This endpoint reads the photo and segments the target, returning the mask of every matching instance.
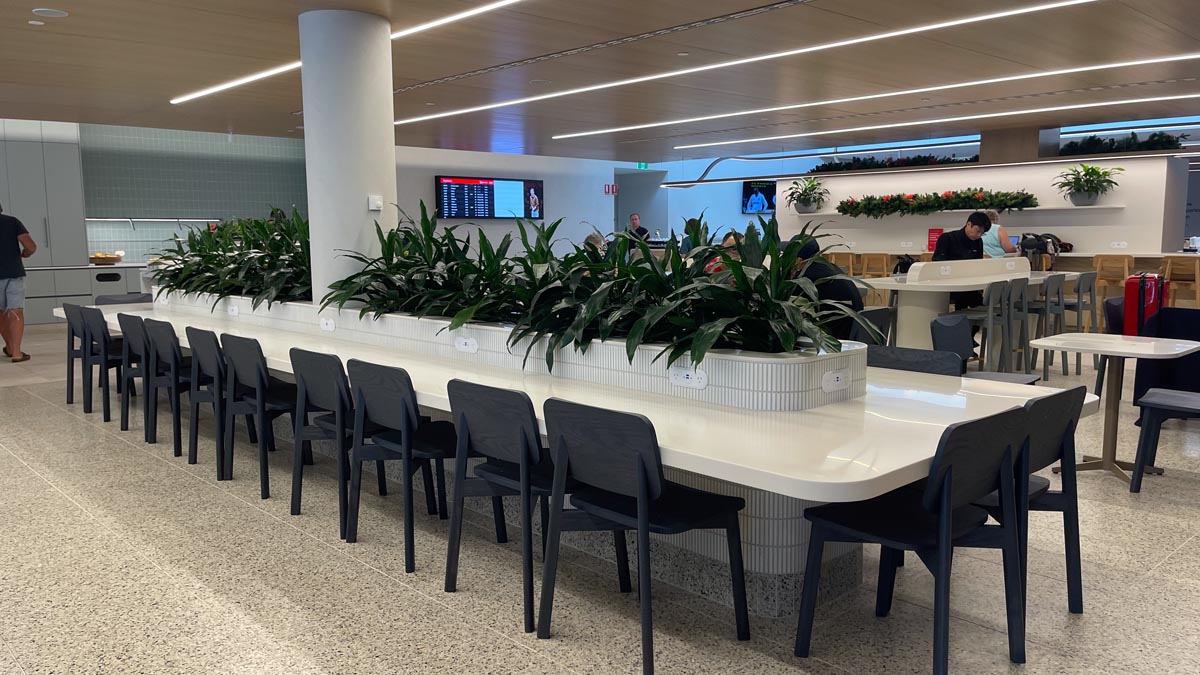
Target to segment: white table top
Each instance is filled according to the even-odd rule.
[[[793,497],[817,501],[853,501],[869,498],[926,477],[940,436],[947,425],[1000,412],[1058,390],[999,382],[869,368],[866,396],[806,411],[788,412],[748,411],[572,380],[475,365],[464,361],[435,359],[390,348],[380,348],[321,335],[286,332],[250,325],[225,316],[203,316],[143,305],[101,306],[111,329],[117,329],[116,314],[124,312],[171,322],[186,347],[185,326],[258,338],[271,369],[290,374],[289,348],[295,347],[404,368],[410,373],[421,406],[448,411],[447,382],[454,378],[522,390],[530,394],[540,418],[543,401],[555,396],[586,404],[645,414],[655,425],[665,465]],[[1098,410],[1098,398],[1088,395],[1084,414]]]
[[[1019,274],[1000,274],[939,280],[933,280],[909,283],[904,275],[867,279],[863,281],[876,290],[931,292],[939,292],[944,293],[977,290],[983,290],[991,283],[999,281],[1007,281],[1024,276]],[[1069,280],[1079,276],[1078,272],[1036,272],[1029,272],[1028,279],[1031,286],[1043,284],[1047,276],[1054,274],[1062,274]]]
[[[1094,333],[1066,333],[1033,340],[1029,344],[1035,348],[1053,351],[1067,351],[1121,357],[1145,359],[1173,359],[1200,351],[1200,342],[1169,338],[1163,338]]]

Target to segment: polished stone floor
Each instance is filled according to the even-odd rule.
[[[257,462],[241,436],[233,482],[215,482],[209,420],[203,423],[200,462],[192,467],[171,455],[167,414],[158,445],[144,445],[137,413],[129,433],[64,403],[63,333],[59,327],[35,327],[26,345],[34,360],[19,366],[0,361],[0,673],[635,673],[639,667],[637,597],[619,594],[610,566],[569,550],[561,572],[553,640],[539,640],[521,631],[519,531],[507,545],[496,545],[488,527],[467,527],[458,593],[441,592],[447,522],[417,516],[417,573],[403,573],[398,494],[382,498],[366,487],[359,543],[348,546],[337,539],[334,467],[321,459],[306,482],[304,515],[288,516],[289,448],[272,456],[272,500],[258,499]],[[954,558],[950,666],[955,673],[1193,674],[1200,672],[1200,450],[1200,426],[1171,421],[1164,429],[1159,461],[1168,474],[1147,479],[1142,495],[1130,495],[1115,478],[1097,473],[1081,474],[1085,614],[1067,614],[1061,529],[1053,515],[1031,515],[1028,664],[1008,664],[999,557],[967,550]],[[932,623],[932,578],[915,560],[901,570],[892,616],[873,617],[873,583],[878,553],[868,549],[862,588],[820,610],[810,660],[791,657],[792,620],[754,620],[752,642],[735,641],[732,612],[660,583],[655,586],[656,658],[661,673],[929,673]],[[1084,420],[1079,433],[1080,452],[1099,444],[1100,416]],[[1130,457],[1135,440],[1132,406],[1124,407],[1120,454]],[[1049,384],[1092,380],[1087,362],[1081,378],[1054,376]]]

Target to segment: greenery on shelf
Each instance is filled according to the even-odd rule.
[[[1025,191],[991,191],[980,188],[969,188],[938,193],[901,193],[886,195],[868,195],[857,198],[852,197],[842,201],[836,206],[839,214],[855,217],[864,216],[872,218],[880,218],[891,215],[919,215],[951,210],[967,210],[992,209],[1002,212],[1037,207],[1038,203],[1035,196]]]
[[[332,285],[322,305],[361,304],[361,315],[395,312],[451,318],[450,330],[469,322],[512,322],[511,347],[525,349],[526,359],[537,345],[544,344],[547,367],[553,368],[556,351],[565,347],[584,352],[597,340],[623,340],[631,362],[639,345],[664,345],[660,354],[669,364],[685,357],[692,363],[701,363],[711,348],[723,348],[765,352],[840,350],[840,343],[823,328],[827,322],[850,315],[870,331],[872,328],[846,305],[819,300],[817,284],[802,277],[803,269],[821,257],[799,258],[804,245],[822,237],[809,225],[793,240],[782,241],[774,217],[747,228],[742,239],[727,250],[717,245],[702,218],[688,220],[684,231],[694,246],[684,254],[673,235],[658,259],[643,240],[619,232],[607,246],[582,245],[558,255],[552,248],[559,223],[517,222],[523,253],[508,256],[509,236],[493,247],[481,233],[476,250],[458,236],[456,228],[439,229],[422,204],[421,222],[403,219],[395,230],[378,232],[381,255],[347,254],[365,269]]]
[[[289,217],[281,210],[273,208],[268,219],[238,219],[224,222],[214,227],[193,229],[183,237],[176,236],[160,257],[160,264],[154,273],[155,283],[160,286],[160,294],[170,292],[211,294],[219,299],[232,296],[249,296],[255,309],[265,301],[269,307],[274,302],[305,301],[312,299],[311,262],[308,221],[296,211]]]
[[[1136,133],[1131,133],[1126,137],[1118,138],[1093,135],[1064,144],[1059,151],[1059,156],[1065,156],[1087,154],[1095,154],[1178,149],[1183,147],[1182,142],[1188,138],[1187,134],[1172,135],[1164,132],[1153,132],[1145,140],[1141,140]]]
[[[1114,177],[1125,170],[1119,166],[1107,169],[1095,165],[1081,164],[1069,168],[1055,177],[1055,181],[1051,184],[1066,198],[1070,198],[1074,195],[1082,195],[1093,199],[1110,191],[1119,184]]]
[[[791,208],[797,205],[818,209],[825,203],[829,196],[829,190],[824,187],[818,179],[809,177],[792,182],[791,186],[785,191],[785,195],[787,207]]]
[[[829,161],[816,166],[808,173],[820,173],[850,171],[859,171],[921,166],[973,163],[978,161],[978,155],[967,157],[950,157],[930,155],[914,155],[905,157],[878,159],[872,156],[860,157],[844,161]]]

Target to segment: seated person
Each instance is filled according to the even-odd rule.
[[[943,233],[937,240],[934,253],[932,257],[933,261],[942,261],[982,259],[984,254],[983,236],[992,228],[992,220],[984,212],[974,212],[969,215],[966,223],[961,229]],[[983,291],[965,291],[950,293],[950,298],[956,310],[982,305]]]
[[[825,301],[837,301],[856,311],[863,311],[862,295],[858,286],[848,279],[829,279],[829,277],[846,274],[841,268],[831,262],[814,260],[804,269],[803,276],[813,281],[816,286],[820,300]],[[832,320],[826,324],[827,331],[839,340],[846,340],[850,338],[856,322],[850,316]],[[802,248],[799,254],[801,264],[819,254],[820,248],[816,240],[810,240]]]

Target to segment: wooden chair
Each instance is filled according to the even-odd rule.
[[[854,276],[856,268],[855,261],[856,255],[852,252],[846,251],[844,252],[830,252],[825,255],[826,259],[839,267],[849,276]]]
[[[866,279],[879,278],[890,276],[892,268],[892,255],[884,253],[864,253],[859,256],[859,276]],[[889,305],[890,292],[870,291],[864,300],[864,304],[875,306]]]
[[[1200,307],[1200,263],[1200,255],[1179,255],[1175,256],[1163,256],[1162,273],[1171,286],[1167,305],[1174,307],[1177,303],[1179,290],[1187,290],[1191,292],[1196,306]]]
[[[1094,269],[1097,274],[1096,286],[1102,300],[1107,297],[1107,290],[1109,286],[1117,286],[1118,292],[1122,294],[1125,280],[1131,273],[1134,266],[1134,256],[1117,254],[1101,254],[1093,256]]]

